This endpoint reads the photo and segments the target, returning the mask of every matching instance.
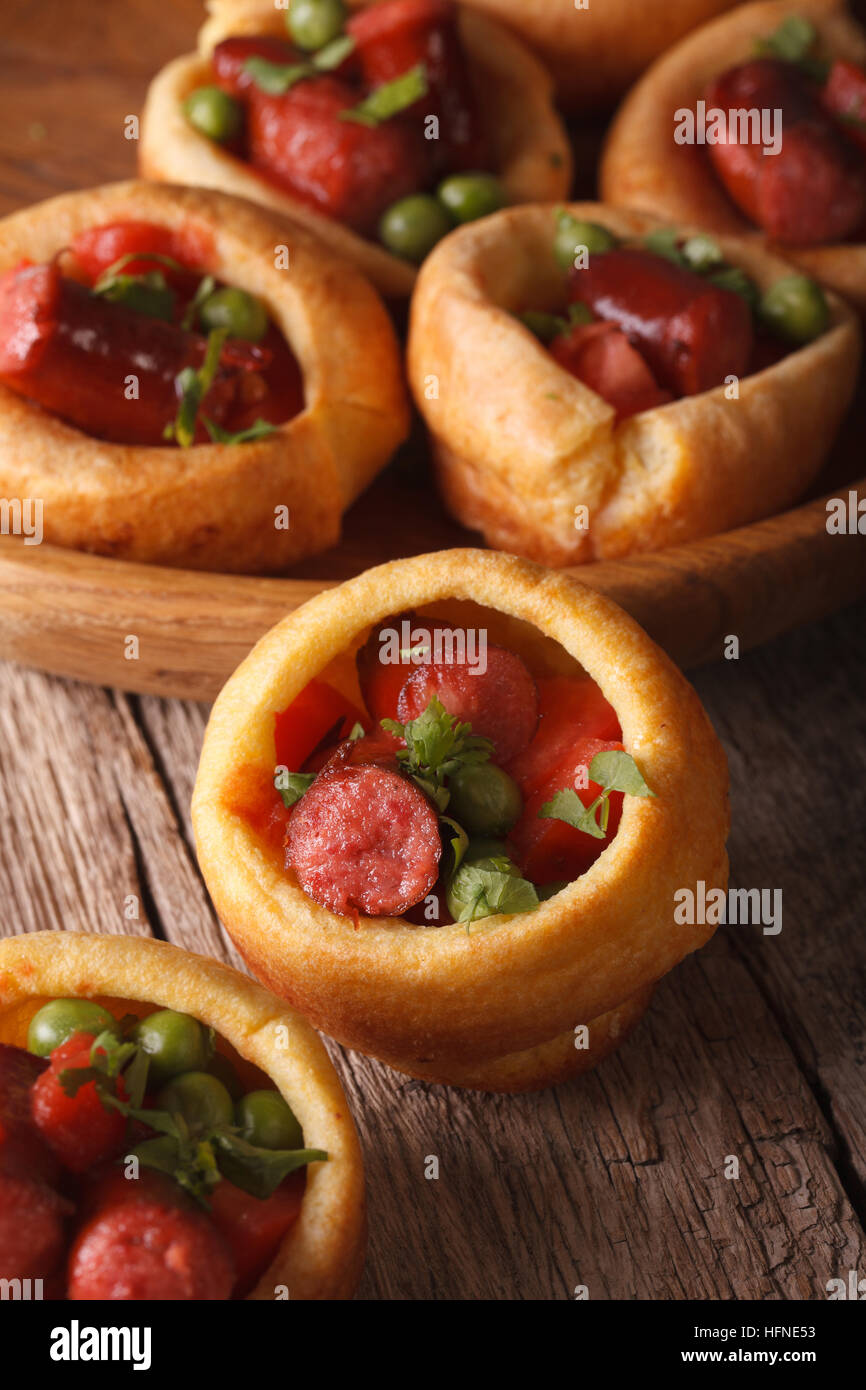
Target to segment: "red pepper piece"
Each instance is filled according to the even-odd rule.
[[[32,1113],[35,1124],[51,1149],[65,1166],[75,1173],[83,1173],[95,1164],[116,1156],[122,1148],[126,1130],[125,1116],[103,1104],[94,1081],[85,1082],[72,1097],[65,1092],[60,1081],[60,1074],[65,1070],[89,1067],[94,1036],[78,1031],[52,1052],[49,1069],[40,1075],[31,1092]],[[125,1099],[122,1077],[114,1082],[114,1093]]]
[[[71,242],[70,249],[78,268],[88,284],[93,285],[109,268],[128,255],[137,255],[135,259],[124,265],[120,273],[135,276],[155,270],[161,270],[169,283],[174,283],[177,273],[163,264],[148,257],[148,252],[176,260],[189,271],[201,270],[212,254],[212,244],[209,234],[191,226],[181,232],[142,220],[125,220],[90,228],[78,234]]]
[[[347,737],[355,723],[365,724],[364,716],[354,704],[328,683],[314,679],[305,687],[288,707],[275,715],[275,746],[276,764],[294,772],[299,770],[327,736],[333,734],[328,743],[334,747]]]
[[[214,1190],[211,1199],[211,1220],[231,1253],[237,1278],[231,1296],[240,1298],[246,1295],[265,1271],[277,1253],[286,1235],[299,1216],[305,1189],[306,1175],[304,1169],[291,1174],[267,1199],[258,1199],[224,1179]]]
[[[587,787],[575,786],[575,782],[599,752],[623,748],[617,741],[585,738],[574,745],[571,759],[560,764],[555,773],[526,801],[521,817],[509,836],[509,843],[513,857],[525,877],[539,886],[558,881],[569,882],[584,873],[596,860],[615,835],[621,815],[623,798],[621,793],[611,793],[607,833],[604,839],[595,838],[559,820],[539,817],[540,809],[557,791],[572,787],[585,806],[589,806],[602,788],[591,781]]]
[[[563,675],[538,679],[537,683],[539,696],[539,718],[537,732],[528,747],[509,764],[507,770],[518,783],[525,801],[556,777],[561,765],[568,764],[567,773],[572,769],[576,745],[587,739],[604,741],[621,739],[621,731],[616,713],[595,682],[586,676],[570,676]]]

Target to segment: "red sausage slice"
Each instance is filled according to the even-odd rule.
[[[225,39],[213,49],[212,62],[217,84],[228,94],[236,98],[244,98],[255,84],[252,76],[246,70],[246,64],[251,57],[260,58],[272,64],[283,66],[297,63],[302,59],[298,52],[288,41],[275,36],[241,36]]]
[[[384,208],[427,182],[427,153],[422,135],[407,122],[397,117],[373,127],[341,118],[342,113],[358,104],[358,93],[346,83],[332,76],[302,81],[281,96],[269,96],[253,86],[248,89],[248,150],[251,163],[305,203],[361,232],[372,232]]]
[[[94,1300],[212,1301],[229,1299],[234,1281],[234,1268],[226,1246],[208,1216],[189,1202],[171,1178],[143,1168],[139,1179],[126,1179],[120,1171],[109,1171],[102,1180],[93,1215],[83,1224],[69,1256],[68,1297],[71,1301]]]
[[[28,1177],[0,1173],[0,1279],[48,1278],[54,1271],[62,1258],[65,1243],[64,1228],[65,1217],[72,1212],[72,1206],[47,1185]]]
[[[714,168],[734,202],[755,223],[777,242],[808,245],[844,240],[858,229],[866,216],[866,169],[857,151],[822,109],[817,94],[806,78],[790,63],[762,58],[728,70],[713,82],[707,92],[707,105],[727,112],[745,109],[781,110],[782,147],[777,154],[765,154],[760,143],[720,143],[707,146]]]
[[[356,40],[356,54],[366,82],[373,88],[393,80],[419,64],[424,65],[429,91],[409,111],[418,117],[437,116],[439,124],[438,139],[429,142],[438,169],[462,170],[486,168],[490,154],[457,28],[457,9],[449,0],[393,0],[364,10],[351,18],[345,28]]]
[[[441,848],[437,815],[431,803],[411,781],[380,763],[341,766],[336,759],[320,775],[297,804],[290,819],[287,835],[287,863],[292,867],[303,890],[316,901],[339,915],[351,916],[355,910],[370,916],[399,915],[426,895],[436,881]]]
[[[31,1089],[38,1079],[48,1068],[48,1061],[17,1047],[0,1044],[0,1173],[15,1177],[25,1177],[51,1185],[57,1181],[60,1171],[58,1162],[35,1125],[31,1112]]]
[[[175,418],[178,402],[174,379],[185,366],[201,366],[207,341],[172,324],[137,314],[122,304],[110,302],[60,274],[56,263],[19,268],[0,279],[0,379],[5,385],[95,437],[131,444],[162,445],[164,427]],[[203,403],[202,412],[220,423],[236,398],[241,372],[252,372],[267,363],[261,348],[233,341],[225,345],[218,375]],[[138,398],[126,398],[130,377],[138,381]],[[208,438],[201,424],[201,439]]]
[[[418,667],[402,687],[398,703],[398,718],[403,725],[423,713],[433,696],[437,697],[447,712],[461,721],[471,723],[473,734],[490,739],[494,746],[493,758],[500,763],[507,763],[526,747],[535,732],[538,716],[538,692],[533,678],[520,656],[502,647],[488,645],[486,653],[486,668],[483,672],[467,664],[440,662]]]
[[[866,72],[855,64],[842,60],[838,60],[833,63],[827,80],[821,92],[821,101],[824,108],[841,126],[843,131],[861,150],[866,151]]]
[[[611,323],[599,322],[573,326],[568,333],[559,335],[550,345],[550,352],[559,365],[592,389],[614,408],[619,420],[664,404],[672,399],[671,393],[660,388],[639,351],[632,346],[625,334]]]
[[[588,266],[571,270],[569,288],[571,300],[586,303],[597,317],[615,323],[641,351],[659,384],[679,395],[698,394],[722,383],[728,375],[743,376],[747,371],[753,338],[751,315],[745,300],[735,293],[712,286],[700,276],[644,249],[622,248],[591,256]]]
[[[135,276],[159,269],[170,283],[179,283],[179,288],[187,288],[188,274],[181,275],[171,267],[153,259],[153,255],[167,257],[186,267],[187,272],[195,271],[208,261],[213,249],[206,233],[196,227],[178,231],[142,220],[127,220],[89,228],[78,234],[70,244],[70,251],[80,272],[92,286],[105,271],[127,256],[137,256],[123,265],[122,273]]]

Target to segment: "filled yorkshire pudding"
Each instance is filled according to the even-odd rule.
[[[336,1074],[320,1040],[304,1021],[255,982],[221,963],[151,939],[51,932],[0,940],[0,1269],[3,1278],[42,1280],[44,1297],[83,1299],[334,1299],[351,1297],[361,1273],[366,1235],[362,1162],[355,1130]]]
[[[643,214],[587,203],[508,209],[450,235],[424,263],[413,299],[408,349],[409,381],[430,433],[439,482],[449,508],[465,525],[481,530],[489,544],[557,566],[657,549],[721,532],[772,513],[794,501],[817,475],[853,393],[860,355],[856,317],[843,302],[800,277],[755,243],[671,227]]]
[[[145,177],[223,189],[292,217],[369,276],[383,294],[397,298],[410,295],[418,262],[450,226],[485,214],[502,203],[563,197],[570,186],[571,160],[568,139],[553,106],[549,75],[520,41],[484,17],[449,0],[388,0],[384,6],[349,16],[329,2],[323,28],[306,4],[299,29],[294,15],[266,0],[212,0],[197,54],[178,58],[161,71],[151,85],[142,119],[140,166]]]
[[[740,0],[646,0],[637,8],[632,0],[577,0],[480,0],[469,0],[474,8],[497,19],[524,38],[542,58],[555,79],[560,102],[566,110],[582,110],[607,105],[620,95],[658,54],[694,27],[735,6]]]
[[[695,32],[658,60],[627,96],[609,133],[601,164],[600,185],[605,201],[644,210],[670,222],[696,224],[714,233],[739,236],[766,245],[855,304],[862,312],[866,305],[866,34],[838,0],[764,0],[741,7]],[[756,123],[741,132],[732,122],[748,118]]]
[[[363,277],[302,230],[254,205],[217,193],[133,182],[59,196],[0,221],[0,493],[8,499],[39,499],[45,541],[125,559],[231,572],[272,572],[338,541],[343,512],[385,464],[408,430],[408,410],[395,334],[380,298]]]
[[[502,554],[466,549],[390,562],[315,597],[265,636],[225,686],[212,710],[191,805],[200,866],[220,916],[253,971],[334,1038],[425,1080],[503,1091],[541,1087],[596,1064],[638,1021],[656,981],[712,933],[712,924],[678,921],[673,894],[688,885],[726,886],[727,777],[724,756],[691,686],[638,627],[611,602],[568,579]]]

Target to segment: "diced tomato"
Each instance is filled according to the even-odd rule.
[[[233,1256],[236,1273],[233,1297],[243,1297],[250,1290],[274,1258],[286,1234],[300,1213],[306,1182],[305,1169],[290,1174],[268,1199],[258,1199],[224,1179],[214,1190],[211,1200],[211,1220]]]
[[[393,655],[394,633],[400,633],[404,622],[409,624],[408,632],[420,621],[414,613],[408,612],[389,617],[372,629],[365,643],[357,650],[356,661],[360,688],[368,711],[376,727],[383,718],[397,719],[399,696],[404,684],[415,669],[408,656],[398,661],[390,659]],[[434,626],[433,621],[424,619],[424,626],[430,630]],[[386,645],[386,634],[392,638]]]
[[[621,731],[616,714],[596,683],[587,676],[571,676],[564,675],[538,679],[539,719],[537,730],[529,746],[508,765],[507,770],[518,783],[526,800],[556,775],[561,764],[566,763],[571,766],[576,745],[583,739],[620,739]]]
[[[122,1150],[126,1129],[126,1120],[119,1112],[104,1105],[94,1082],[86,1082],[72,1097],[65,1092],[60,1082],[60,1074],[66,1070],[90,1067],[90,1055],[94,1036],[78,1031],[52,1052],[49,1069],[41,1074],[32,1088],[31,1101],[33,1119],[48,1145],[66,1167],[76,1173],[85,1172],[96,1163],[112,1158]],[[115,1084],[115,1094],[126,1097],[121,1078]]]
[[[588,324],[577,324],[551,341],[550,352],[559,365],[594,391],[616,410],[618,420],[662,405],[673,399],[671,393],[660,388],[645,360],[620,329],[607,322],[595,322]]]
[[[585,806],[589,806],[601,789],[591,781],[586,788],[578,784],[597,752],[623,748],[619,741],[584,738],[575,744],[570,759],[561,762],[557,770],[526,802],[520,819],[509,836],[509,844],[514,859],[525,877],[539,886],[558,881],[570,881],[585,873],[615,835],[621,815],[623,799],[621,792],[611,794],[607,834],[602,840],[577,829],[560,820],[540,817],[539,812],[557,791],[572,787]]]
[[[362,712],[337,690],[325,682],[314,679],[304,688],[287,709],[275,715],[275,742],[276,764],[294,772],[300,770],[327,736],[329,744],[335,745],[349,735],[354,724],[367,722]]]
[[[122,274],[139,275],[160,268],[171,284],[173,275],[170,269],[148,257],[147,253],[170,257],[191,271],[202,269],[207,263],[211,249],[208,234],[192,227],[179,231],[141,220],[125,220],[90,228],[78,234],[71,242],[71,250],[82,274],[89,284],[94,284],[106,270],[128,254],[136,257],[124,266]]]
[[[821,93],[821,100],[824,107],[836,120],[847,136],[862,149],[866,151],[866,72],[856,64],[843,60],[836,60],[831,67],[829,75]]]

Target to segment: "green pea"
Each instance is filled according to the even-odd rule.
[[[338,36],[342,30],[346,19],[346,10],[342,0],[292,0],[291,7],[286,17],[286,23],[290,36],[298,46],[306,51],[312,51],[320,48]]]
[[[223,1083],[234,1102],[243,1095],[243,1088],[235,1068],[229,1060],[223,1054],[216,1052],[213,1057],[207,1071]]]
[[[554,255],[562,269],[567,270],[574,268],[577,249],[585,248],[589,255],[601,253],[614,249],[618,243],[618,239],[603,225],[577,219],[563,209],[558,209],[556,215],[556,232],[554,240]]]
[[[437,196],[457,223],[468,223],[493,213],[505,205],[505,195],[502,185],[498,178],[488,173],[464,173],[451,176],[442,182],[437,190]]]
[[[303,1147],[303,1134],[300,1124],[290,1107],[277,1090],[262,1090],[248,1092],[235,1105],[235,1120],[241,1131],[242,1137],[255,1146],[270,1149],[295,1149]]]
[[[51,1001],[38,1010],[31,1020],[28,1030],[27,1041],[28,1050],[39,1056],[47,1056],[75,1033],[80,1031],[95,1035],[107,1030],[119,1034],[119,1025],[111,1013],[100,1005],[86,999],[60,998]]]
[[[794,274],[777,280],[762,296],[759,306],[759,315],[771,330],[786,340],[800,344],[810,342],[826,330],[830,316],[826,298],[819,285],[808,277]]]
[[[233,1102],[227,1089],[215,1076],[203,1071],[189,1071],[177,1076],[159,1091],[156,1097],[156,1108],[181,1114],[192,1129],[211,1128],[232,1123],[234,1116]]]
[[[226,328],[230,337],[258,343],[268,329],[269,321],[268,313],[260,300],[240,289],[233,287],[224,287],[216,290],[205,299],[199,309],[199,319],[204,330],[209,332],[215,329]]]
[[[131,1035],[131,1039],[138,1044],[150,1059],[149,1080],[151,1085],[161,1085],[177,1075],[191,1071],[203,1071],[211,1060],[212,1046],[208,1030],[191,1016],[171,1010],[160,1010],[139,1021]]]
[[[522,799],[516,783],[504,770],[492,763],[466,764],[451,776],[448,783],[450,795],[447,811],[472,835],[496,837],[508,831],[519,818],[522,808]]]
[[[413,194],[400,200],[387,209],[380,220],[379,231],[380,240],[392,253],[419,265],[434,247],[454,226],[446,210],[436,198],[427,194]]]
[[[184,112],[189,123],[198,131],[209,139],[222,143],[232,139],[240,133],[243,119],[243,109],[236,100],[216,86],[206,86],[194,90],[184,101]]]

